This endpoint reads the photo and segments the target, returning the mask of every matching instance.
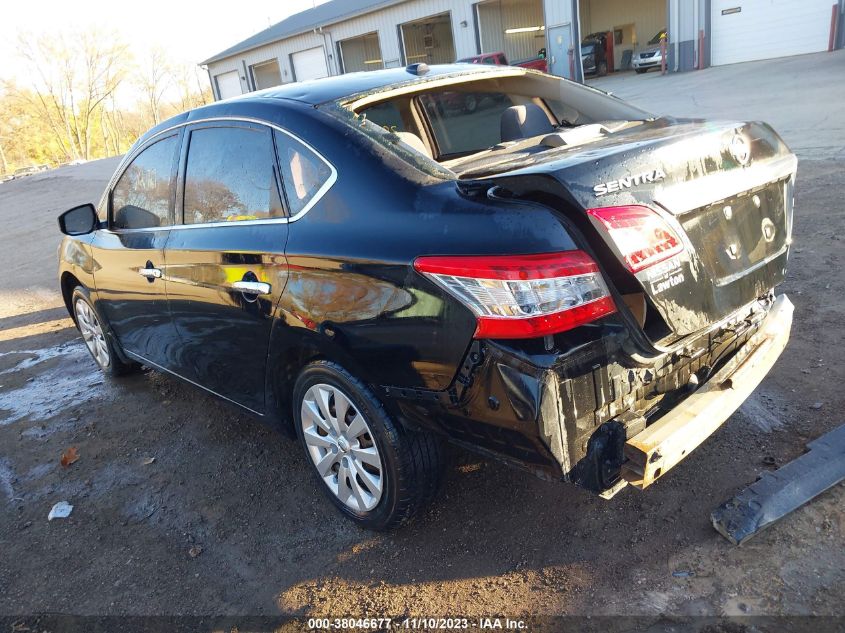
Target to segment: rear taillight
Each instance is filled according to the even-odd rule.
[[[414,267],[458,299],[477,316],[476,338],[532,338],[565,331],[591,322],[616,310],[596,263],[581,250],[545,254],[506,256],[423,256],[415,260]]]
[[[620,206],[590,209],[586,212],[597,220],[619,250],[629,270],[635,273],[682,252],[684,247],[677,234],[667,222],[653,209],[643,206]]]

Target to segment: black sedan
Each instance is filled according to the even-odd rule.
[[[170,373],[297,434],[321,487],[342,513],[377,530],[401,524],[437,492],[445,439],[547,477],[571,481],[596,491],[614,491],[627,482],[643,489],[669,470],[720,426],[758,384],[785,346],[791,327],[791,303],[773,290],[784,278],[791,234],[795,158],[766,124],[659,118],[582,84],[519,68],[416,65],[282,86],[186,112],[148,131],[128,152],[97,205],[78,206],[62,215],[59,278],[65,302],[97,364],[113,376],[145,366]],[[487,96],[472,113],[443,106],[462,93]]]

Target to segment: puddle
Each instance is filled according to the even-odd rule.
[[[69,355],[76,357],[80,351],[87,354],[87,350],[77,341],[70,341],[53,347],[37,350],[12,351],[0,353],[0,358],[22,356],[27,356],[11,368],[0,371],[0,375],[9,374],[28,369],[38,364],[59,356],[71,354]]]
[[[58,432],[72,430],[78,423],[78,418],[71,418],[64,421],[56,421],[48,423],[43,423],[39,425],[31,427],[21,432],[21,436],[34,439],[44,439]]]
[[[32,355],[17,363],[13,371],[20,371],[59,357],[60,361],[38,373],[23,386],[6,392],[0,392],[0,427],[25,419],[35,422],[43,422],[65,409],[107,396],[102,376],[82,342],[71,342],[52,348],[28,352],[12,352]],[[37,435],[38,430],[30,431]]]
[[[43,464],[39,464],[31,468],[22,478],[24,481],[35,481],[42,478],[56,469],[56,464],[44,463]]]
[[[13,501],[15,499],[15,495],[12,483],[15,477],[8,460],[4,459],[0,459],[0,490],[9,502]]]

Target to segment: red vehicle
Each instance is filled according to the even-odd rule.
[[[516,66],[538,70],[542,72],[548,72],[547,62],[545,58],[546,54],[545,48],[539,50],[537,57],[510,63],[503,52],[486,53],[457,60],[457,63],[465,63],[495,65],[509,65]]]

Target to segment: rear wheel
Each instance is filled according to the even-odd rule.
[[[341,512],[364,527],[380,530],[394,528],[410,520],[436,493],[442,473],[442,447],[440,439],[429,434],[410,431],[393,421],[382,405],[365,385],[338,365],[324,360],[309,365],[302,371],[295,384],[293,401],[296,430],[322,489]]]
[[[71,298],[75,320],[86,346],[97,364],[104,373],[115,376],[128,373],[140,367],[135,363],[122,361],[116,352],[112,341],[107,333],[107,329],[94,307],[87,289],[78,285],[74,290]]]

